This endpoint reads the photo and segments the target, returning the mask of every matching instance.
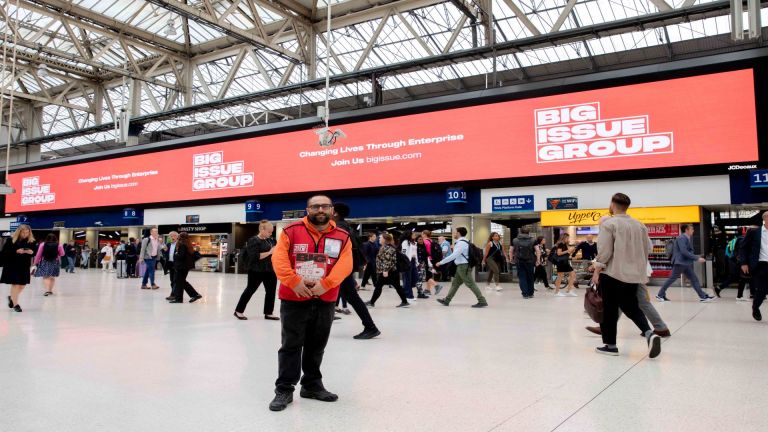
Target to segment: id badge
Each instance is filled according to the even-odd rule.
[[[323,253],[329,257],[336,259],[339,258],[342,246],[342,241],[337,239],[326,239],[324,245],[324,249]]]

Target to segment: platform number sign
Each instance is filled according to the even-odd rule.
[[[467,192],[462,188],[448,188],[447,191],[446,203],[467,203]]]
[[[263,211],[261,202],[254,200],[250,200],[252,201],[247,201],[245,204],[245,209],[246,213],[262,213]]]
[[[764,169],[760,170],[750,170],[750,188],[768,188],[768,169]]]
[[[126,219],[137,219],[138,215],[136,210],[132,208],[125,208],[123,211],[123,218]]]

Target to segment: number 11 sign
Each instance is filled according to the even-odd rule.
[[[768,169],[764,169],[760,170],[750,170],[750,188],[768,188]]]

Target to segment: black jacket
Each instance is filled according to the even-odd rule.
[[[177,243],[175,250],[174,257],[174,268],[180,270],[184,270],[188,271],[195,268],[195,263],[197,260],[197,255],[193,249],[189,246],[181,243]]]
[[[739,264],[742,265],[746,264],[750,266],[750,271],[753,271],[757,266],[759,262],[759,258],[761,243],[762,226],[759,228],[749,230],[745,236],[743,243],[739,251]]]

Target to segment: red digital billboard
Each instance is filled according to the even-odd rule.
[[[346,136],[330,146],[321,146],[313,130],[285,133],[11,174],[9,178],[17,193],[7,196],[5,212],[13,212],[203,200],[212,198],[257,196],[284,193],[566,174],[757,161],[758,156],[753,73],[751,69],[453,109],[340,125]]]

